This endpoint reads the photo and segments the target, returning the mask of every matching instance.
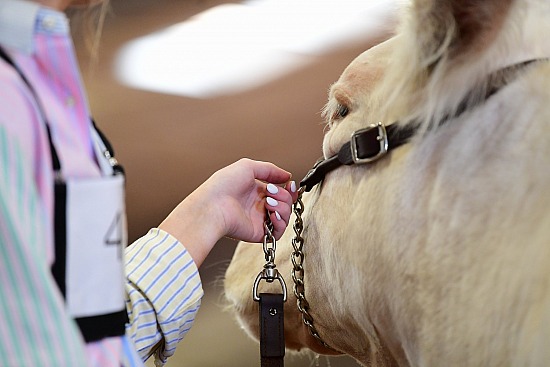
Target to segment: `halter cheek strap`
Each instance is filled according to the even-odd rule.
[[[320,161],[312,168],[301,182],[299,186],[305,186],[305,191],[308,192],[316,185],[321,182],[328,173],[337,168],[343,165],[347,165],[371,163],[381,158],[390,150],[398,147],[408,142],[414,135],[416,131],[416,127],[399,127],[395,124],[386,126],[379,122],[378,124],[372,124],[368,127],[354,132],[349,142],[345,143],[339,151],[339,153],[325,160]]]
[[[409,142],[416,133],[420,123],[413,122],[404,126],[396,123],[386,126],[380,122],[376,124],[371,124],[366,128],[354,132],[349,141],[342,146],[337,154],[329,158],[319,160],[303,179],[300,184],[307,193],[316,185],[320,183],[328,173],[343,165],[364,164],[374,162],[386,155],[389,151]],[[433,126],[437,127],[458,116],[470,109],[474,108],[484,102],[506,85],[503,81],[513,78],[528,65],[541,61],[548,61],[548,59],[533,59],[498,70],[487,77],[489,85],[486,92],[473,105],[469,100],[475,90],[470,91],[458,107],[456,112],[448,114]]]

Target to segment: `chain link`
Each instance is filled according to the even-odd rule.
[[[307,327],[311,335],[321,344],[325,347],[332,349],[329,345],[324,342],[320,336],[314,324],[313,318],[309,312],[309,304],[305,296],[304,273],[304,269],[303,265],[305,257],[303,250],[304,240],[302,236],[303,229],[303,224],[302,215],[304,210],[304,206],[302,200],[303,188],[302,188],[296,201],[293,206],[293,210],[296,217],[293,227],[295,234],[295,236],[292,241],[293,251],[291,255],[292,265],[293,263],[292,276],[294,284],[293,290],[297,300],[297,306],[302,315],[303,322]]]
[[[273,235],[273,225],[269,217],[269,212],[267,218],[264,224],[265,233],[263,243],[263,249],[265,257],[266,262],[271,264],[275,264],[276,241]]]
[[[267,283],[271,283],[276,280],[278,280],[281,286],[283,295],[283,301],[286,302],[287,296],[287,288],[284,280],[276,268],[275,262],[276,240],[273,234],[273,224],[269,216],[269,212],[266,212],[266,218],[264,225],[265,233],[263,243],[263,247],[266,263],[264,266],[262,271],[258,274],[254,283],[252,292],[254,301],[260,301],[258,290],[261,280],[265,280]]]

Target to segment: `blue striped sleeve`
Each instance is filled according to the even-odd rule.
[[[147,234],[128,247],[125,252],[127,280],[127,305],[130,321],[127,327],[127,334],[131,339],[141,358],[145,360],[154,353],[156,358],[163,362],[174,353],[177,345],[191,327],[198,311],[203,294],[202,286],[197,267],[184,246],[169,234],[159,229],[151,229]]]

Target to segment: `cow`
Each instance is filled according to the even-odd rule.
[[[353,60],[330,90],[326,108],[327,129],[322,146],[325,162],[343,150],[342,145],[352,150],[352,160],[327,171],[305,185],[309,192],[303,193],[303,263],[304,293],[315,331],[304,325],[292,291],[285,307],[286,346],[290,350],[308,349],[321,354],[348,354],[364,366],[550,366],[550,64],[547,59],[550,55],[550,2],[546,0],[412,0],[404,12],[393,37],[371,48]],[[257,244],[240,243],[225,274],[225,294],[239,321],[255,339],[258,334],[257,304],[251,298],[251,284],[265,261]],[[285,279],[292,283],[293,231],[289,229],[277,243],[276,266]],[[358,155],[356,137],[363,130],[374,131],[380,150],[364,159]],[[278,283],[266,284],[266,290],[277,289]]]

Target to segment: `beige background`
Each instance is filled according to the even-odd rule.
[[[314,60],[311,65],[264,86],[244,93],[210,99],[196,99],[152,93],[128,88],[117,83],[112,74],[114,54],[127,41],[184,20],[224,0],[112,0],[112,9],[107,19],[97,65],[91,70],[79,43],[78,49],[94,118],[113,143],[118,158],[125,166],[128,180],[127,195],[130,241],[135,239],[159,223],[176,204],[216,170],[242,157],[271,161],[292,172],[298,182],[320,155],[323,127],[320,111],[325,102],[328,89],[349,62],[365,48],[361,43],[332,51]],[[205,367],[259,366],[258,346],[241,331],[230,314],[224,311],[219,281],[234,250],[235,242],[225,239],[219,243],[200,270],[206,294],[196,322],[168,366]],[[350,358],[300,357],[287,356],[286,366],[357,366]]]

